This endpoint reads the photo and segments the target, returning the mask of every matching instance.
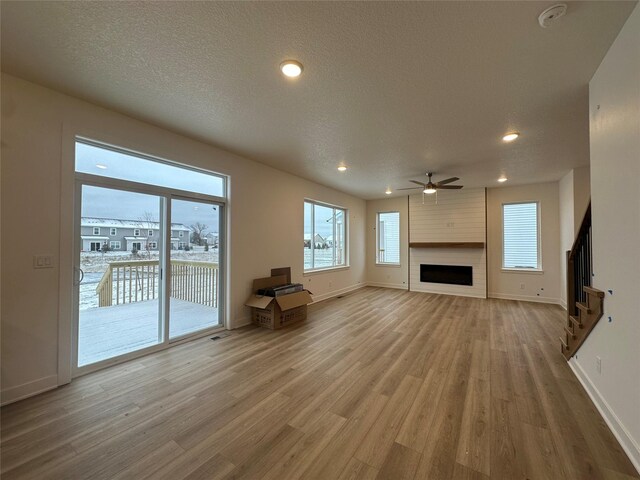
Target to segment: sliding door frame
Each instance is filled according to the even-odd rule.
[[[179,343],[208,335],[226,328],[226,256],[226,222],[227,200],[223,197],[201,194],[187,191],[83,173],[75,172],[74,194],[73,249],[73,301],[72,306],[73,310],[71,354],[71,378],[73,378],[158,351],[166,349]],[[157,196],[161,199],[160,212],[160,221],[164,241],[163,254],[159,256],[161,273],[159,298],[161,303],[159,320],[160,336],[158,344],[84,366],[78,368],[79,292],[80,285],[78,279],[80,260],[81,242],[79,241],[81,229],[82,189],[84,185]],[[171,199],[187,200],[220,206],[219,258],[218,307],[219,324],[213,327],[169,339],[169,291],[170,271],[167,267],[170,259],[171,237]]]

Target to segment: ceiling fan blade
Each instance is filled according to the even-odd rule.
[[[440,189],[461,189],[464,187],[460,185],[455,185],[453,186],[449,185],[445,185],[443,186],[438,186],[435,188]]]
[[[423,190],[425,188],[423,187],[411,187],[407,188],[400,188],[395,190],[412,190],[419,189]]]
[[[426,184],[423,182],[421,182],[413,180],[409,180],[410,182],[420,185],[424,188],[426,188]]]
[[[436,185],[438,186],[447,184],[459,180],[459,178],[457,177],[453,177],[437,182]]]

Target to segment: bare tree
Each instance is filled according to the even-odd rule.
[[[141,234],[143,233],[145,237],[144,248],[147,252],[148,258],[151,258],[151,253],[149,243],[149,231],[153,231],[157,228],[158,224],[155,220],[153,213],[149,211],[145,211],[142,216],[138,220],[138,224],[141,230]],[[160,239],[153,239],[157,243]]]
[[[192,230],[191,237],[191,243],[201,246],[206,243],[206,232],[209,228],[208,225],[197,222],[197,223],[188,227]]]

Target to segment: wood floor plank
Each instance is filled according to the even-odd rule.
[[[420,454],[414,450],[406,447],[397,443],[394,443],[382,463],[378,474],[375,480],[411,480],[413,479],[419,463],[420,458]]]
[[[354,458],[352,458],[338,479],[339,480],[375,480],[378,474],[378,470]]]
[[[465,399],[456,456],[456,462],[478,472],[488,475],[490,474],[490,408],[489,382],[474,377],[470,379]]]
[[[248,325],[215,342],[204,338],[81,377],[64,387],[3,407],[0,411],[0,470],[3,479],[145,479],[160,480],[245,478],[253,480],[406,479],[595,479],[630,480],[639,476],[563,358],[554,339],[562,332],[567,313],[557,306],[504,300],[466,298],[369,287],[309,307],[308,321],[275,332]]]
[[[395,392],[369,431],[366,437],[360,444],[354,456],[358,459],[380,470],[385,458],[391,449],[397,434],[407,413],[413,404],[422,380],[408,375],[403,378]]]
[[[418,452],[422,452],[427,442],[428,437],[432,435],[431,426],[436,416],[437,412],[435,406],[439,404],[440,398],[444,389],[446,379],[445,375],[434,370],[430,370],[427,375],[416,396],[415,400],[405,418],[396,438],[396,442],[400,444],[413,449]]]

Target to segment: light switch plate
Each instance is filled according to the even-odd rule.
[[[33,257],[33,268],[36,269],[53,268],[53,256],[49,255],[37,255]]]

